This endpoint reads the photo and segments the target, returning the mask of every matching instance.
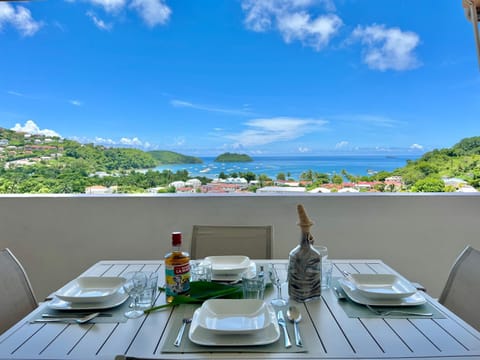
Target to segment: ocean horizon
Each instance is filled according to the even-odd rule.
[[[273,179],[276,179],[278,173],[284,173],[288,178],[299,179],[302,172],[310,170],[331,175],[336,174],[341,174],[343,169],[348,173],[357,176],[368,176],[380,171],[386,171],[390,172],[394,170],[405,166],[408,160],[417,160],[422,155],[411,155],[336,155],[314,156],[262,156],[254,157],[252,162],[230,162],[226,163],[218,162],[214,162],[215,157],[199,157],[203,160],[203,164],[185,164],[163,165],[158,166],[154,170],[158,171],[169,170],[173,172],[181,170],[187,170],[190,177],[204,176],[212,179],[217,177],[222,172],[228,175],[235,172],[252,172],[258,175],[264,174]]]

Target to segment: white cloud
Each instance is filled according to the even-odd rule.
[[[278,118],[262,119],[255,119],[247,122],[246,124],[249,128],[237,134],[226,135],[226,138],[235,141],[237,145],[242,147],[262,145],[268,144],[281,141],[286,141],[298,138],[308,133],[321,131],[327,122],[323,120],[290,118],[286,117],[276,117]]]
[[[122,137],[120,140],[120,144],[130,146],[142,146],[143,144],[143,142],[137,137],[132,138]]]
[[[353,31],[352,35],[353,39],[359,40],[365,47],[363,54],[363,61],[372,69],[384,71],[389,69],[396,70],[406,70],[421,66],[414,51],[420,42],[420,38],[416,33],[408,31],[403,31],[398,28],[386,28],[385,25],[372,25],[367,27],[359,26]]]
[[[16,29],[23,36],[32,36],[43,26],[42,22],[34,20],[31,14],[30,10],[22,6],[14,6],[4,2],[0,2],[0,32],[4,26],[9,25]]]
[[[185,145],[186,141],[187,140],[183,137],[181,136],[179,137],[175,137],[173,140],[173,144],[170,145],[174,146],[181,146]]]
[[[309,151],[311,150],[307,147],[299,147],[298,150],[298,152],[303,153],[311,152]]]
[[[346,147],[350,144],[349,143],[348,141],[342,141],[338,142],[335,146],[335,149],[341,149]]]
[[[410,149],[417,150],[423,150],[424,148],[424,146],[414,143],[416,144],[412,144],[410,147]]]
[[[14,91],[10,91],[12,90],[6,92],[10,95],[21,97],[24,97],[25,95],[21,93]]]
[[[157,25],[163,25],[168,21],[171,14],[171,9],[167,6],[163,0],[132,0],[130,7],[136,10],[140,16],[145,22],[148,26],[153,27]]]
[[[71,99],[73,100],[69,100],[69,103],[75,106],[82,106],[83,104],[84,103],[79,100]]]
[[[248,110],[240,109],[241,110],[235,109],[230,109],[217,107],[206,105],[200,104],[196,104],[189,102],[181,100],[171,100],[170,102],[172,106],[176,107],[185,108],[190,108],[203,111],[221,113],[235,115],[247,116],[247,115],[251,116],[255,114]]]
[[[88,11],[86,14],[93,22],[97,28],[101,29],[102,30],[110,31],[113,27],[113,25],[104,21],[96,16],[96,14],[91,11]]]
[[[364,123],[371,126],[381,127],[388,128],[392,128],[397,127],[403,124],[402,122],[382,115],[362,114],[355,114],[351,115],[343,115],[335,117],[344,121],[358,123]]]
[[[336,34],[342,25],[342,21],[339,17],[333,14],[318,17],[315,19],[311,19],[310,15],[304,12],[299,13],[287,14],[277,17],[278,27],[285,41],[289,43],[296,40],[300,41],[303,45],[311,47],[318,51],[327,45],[332,37]]]
[[[114,145],[117,143],[113,140],[108,138],[96,137],[95,138],[93,142],[99,144],[110,145]]]
[[[143,141],[137,137],[129,138],[131,137],[123,137],[118,140],[96,136],[93,140],[90,138],[81,138],[75,137],[72,139],[82,143],[93,143],[98,145],[102,145],[114,147],[120,146],[123,147],[131,147],[140,148],[145,150],[150,149],[154,149],[158,148],[158,145],[152,144],[147,141]]]
[[[95,6],[99,6],[103,8],[105,12],[114,17],[124,15],[129,10],[135,11],[147,26],[153,27],[167,23],[170,17],[172,12],[170,8],[166,3],[165,0],[88,0],[86,1]],[[86,15],[90,17],[97,27],[103,30],[112,30],[113,25],[104,21],[90,11]]]
[[[330,41],[338,32],[343,23],[341,19],[335,14],[320,15],[316,17],[309,12],[309,8],[317,3],[323,5],[327,11],[331,11],[335,10],[334,3],[330,0],[317,1],[311,0],[242,0],[242,8],[245,13],[245,26],[252,31],[263,32],[275,29],[279,31],[286,42],[299,41],[304,45],[320,50],[327,45]]]
[[[37,125],[33,120],[29,120],[22,126],[21,124],[17,123],[11,130],[18,132],[22,132],[31,134],[35,134],[54,137],[61,137],[58,133],[53,130],[47,129],[40,129]]]
[[[105,11],[110,13],[114,13],[118,12],[124,8],[126,4],[126,0],[89,0],[90,3],[103,7]]]

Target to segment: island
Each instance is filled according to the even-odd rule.
[[[227,152],[220,155],[215,158],[214,162],[252,162],[253,160],[251,157],[246,154],[242,154],[232,153]]]

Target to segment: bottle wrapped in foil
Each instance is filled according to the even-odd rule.
[[[296,301],[303,302],[319,298],[321,294],[321,255],[311,245],[313,242],[313,238],[310,232],[310,227],[314,224],[308,217],[304,209],[303,205],[297,205],[297,210],[299,217],[299,225],[301,229],[301,234],[300,243],[289,253],[288,281],[288,288],[289,296]]]

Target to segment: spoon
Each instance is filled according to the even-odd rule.
[[[98,312],[94,313],[92,313],[82,317],[77,318],[73,317],[69,318],[65,317],[55,318],[47,318],[37,319],[32,322],[38,323],[55,322],[73,323],[72,322],[80,324],[83,324],[91,320],[101,314]]]
[[[290,306],[287,311],[287,317],[294,325],[295,340],[296,346],[301,347],[303,346],[303,344],[298,325],[302,318],[301,314],[295,306]]]

